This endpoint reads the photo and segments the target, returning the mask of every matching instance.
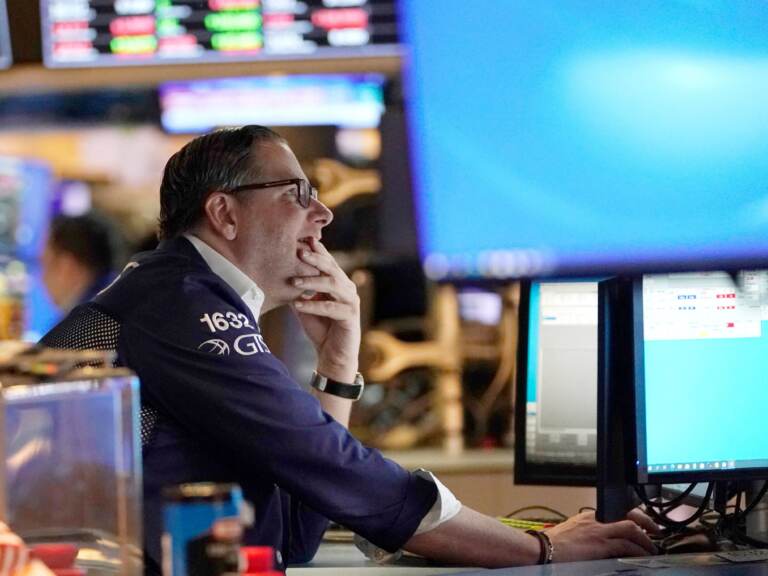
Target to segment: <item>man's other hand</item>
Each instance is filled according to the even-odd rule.
[[[629,557],[644,556],[656,553],[656,549],[647,534],[658,534],[659,528],[651,519],[637,508],[629,513],[626,520],[604,524],[597,521],[593,512],[583,512],[546,531],[552,542],[554,550],[553,560],[559,562],[586,560],[616,557]]]

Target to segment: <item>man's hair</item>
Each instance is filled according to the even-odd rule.
[[[55,250],[69,253],[79,262],[91,270],[97,277],[115,270],[122,262],[123,255],[122,237],[112,222],[102,215],[92,212],[87,214],[76,216],[59,215],[52,220],[49,231],[48,240],[49,245]]]
[[[254,144],[264,142],[287,143],[280,135],[266,127],[255,125],[248,125],[240,128],[218,130],[194,139],[172,156],[166,164],[160,190],[159,239],[174,238],[192,228],[202,217],[206,199],[213,192],[218,190],[225,191],[246,183],[250,179],[257,178],[262,167],[256,162],[249,162],[250,158],[259,159],[252,154]]]

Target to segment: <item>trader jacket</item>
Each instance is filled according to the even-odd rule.
[[[408,471],[357,441],[347,430],[322,410],[318,401],[291,378],[285,366],[270,353],[251,311],[229,285],[214,273],[185,237],[162,242],[157,250],[138,254],[111,286],[89,303],[79,306],[41,341],[54,347],[116,349],[119,363],[134,370],[141,380],[145,554],[151,563],[159,563],[162,526],[162,487],[181,483],[207,481],[239,483],[255,509],[255,523],[246,533],[246,543],[275,546],[288,564],[311,560],[330,518],[391,552],[405,544],[438,498],[435,483]]]

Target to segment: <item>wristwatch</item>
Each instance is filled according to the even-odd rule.
[[[336,381],[326,377],[314,371],[311,380],[311,386],[320,391],[343,398],[355,401],[359,400],[363,393],[364,389],[364,380],[362,375],[358,372],[356,375],[353,383],[345,383]]]

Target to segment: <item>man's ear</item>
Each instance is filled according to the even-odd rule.
[[[232,195],[219,192],[213,192],[206,200],[204,206],[204,213],[210,227],[219,235],[227,240],[234,240],[237,236],[237,217],[235,212],[237,201]]]

